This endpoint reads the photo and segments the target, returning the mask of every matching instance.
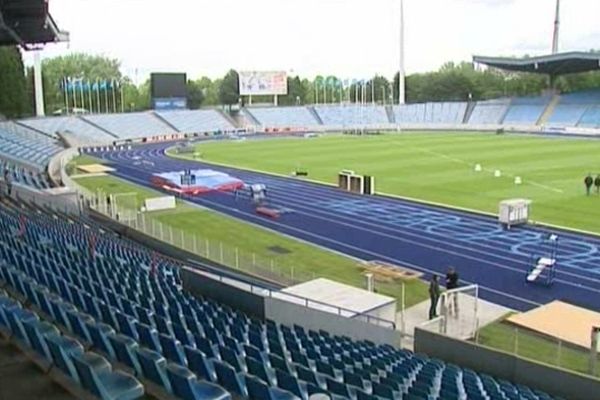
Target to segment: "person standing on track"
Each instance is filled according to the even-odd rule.
[[[450,291],[458,288],[459,276],[454,267],[449,267],[448,271],[446,275],[446,290]],[[448,297],[448,306],[449,314],[457,316],[459,312],[458,305],[458,296],[455,292]]]
[[[588,174],[585,178],[584,181],[586,188],[587,195],[589,196],[591,191],[591,188],[594,182],[594,180],[591,175],[592,174]]]
[[[437,317],[437,306],[440,295],[439,279],[437,275],[434,274],[430,281],[429,290],[430,300],[429,319],[431,320]]]

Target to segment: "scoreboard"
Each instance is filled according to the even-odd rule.
[[[151,96],[153,109],[160,110],[187,109],[187,78],[185,73],[151,73]]]

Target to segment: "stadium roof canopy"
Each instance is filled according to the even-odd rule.
[[[473,56],[473,62],[508,71],[535,73],[550,75],[551,79],[562,75],[600,70],[600,53],[580,52],[567,52],[562,53],[535,57],[523,58],[488,57],[480,56]]]
[[[19,45],[29,50],[36,45],[52,42],[68,41],[69,37],[68,33],[60,30],[51,16],[48,11],[48,0],[0,0],[0,45]]]

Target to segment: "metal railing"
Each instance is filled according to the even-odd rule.
[[[171,226],[158,220],[149,213],[144,213],[128,207],[123,204],[135,204],[137,197],[137,193],[126,193],[108,196],[99,191],[95,195],[88,192],[84,195],[88,206],[94,210],[146,235],[193,254],[240,272],[245,273],[285,286],[289,286],[309,281],[320,277],[312,272],[306,272],[283,260],[244,250],[237,246]],[[254,286],[248,283],[243,283],[251,293],[260,293],[264,296],[282,299],[311,308],[362,321],[387,328],[396,329],[396,322],[387,320],[366,313],[337,306],[314,300],[293,294],[273,291],[262,287]],[[223,275],[209,272],[220,280],[228,279],[232,284],[234,280]],[[135,196],[135,199],[127,199]]]
[[[252,251],[245,250],[234,244],[182,229],[160,221],[150,213],[144,213],[124,205],[128,203],[126,196],[135,196],[135,193],[106,196],[102,191],[94,194],[86,193],[86,198],[90,208],[146,235],[229,268],[257,276],[266,280],[288,286],[308,281],[317,278],[316,274],[296,267],[282,257],[278,258]],[[109,197],[113,201],[108,201]]]
[[[591,349],[582,347],[555,337],[539,333],[504,322],[494,324],[479,330],[474,342],[481,345],[499,350],[527,359],[588,375],[600,377],[600,371],[595,371]],[[600,359],[596,354],[596,365]]]
[[[224,283],[232,285],[247,291],[251,293],[266,297],[282,300],[309,308],[314,309],[349,318],[363,321],[375,325],[390,329],[396,329],[396,323],[382,318],[370,315],[366,313],[357,311],[304,297],[296,294],[276,291],[260,286],[254,285],[248,282],[242,282],[236,279],[214,272],[203,273],[207,276]]]

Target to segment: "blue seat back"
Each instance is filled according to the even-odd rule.
[[[74,339],[63,336],[55,335],[50,335],[45,339],[55,364],[61,370],[77,382],[79,382],[79,376],[71,358],[72,356],[85,353],[82,345]]]
[[[138,358],[143,372],[143,376],[158,385],[164,387],[167,392],[172,393],[170,383],[166,374],[166,369],[167,361],[162,355],[154,351],[147,349],[138,349],[137,352]]]

